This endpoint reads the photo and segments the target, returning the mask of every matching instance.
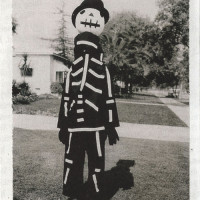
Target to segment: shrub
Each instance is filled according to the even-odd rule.
[[[17,103],[25,104],[29,104],[30,102],[30,101],[29,97],[21,95],[22,94],[19,94],[13,97],[13,104],[19,104]]]
[[[13,96],[12,99],[13,104],[17,104],[18,103],[17,100],[16,96]]]
[[[28,83],[24,82],[23,82],[19,84],[20,92],[21,95],[24,96],[30,96],[31,94],[30,88]]]
[[[63,88],[61,83],[57,82],[53,82],[51,85],[50,90],[51,88],[51,93],[56,94],[62,94]]]
[[[18,83],[14,80],[13,79],[12,86],[12,95],[15,96],[19,94],[21,94],[23,96],[30,96],[31,94],[30,88],[28,84],[29,83],[24,82],[20,83]]]
[[[30,102],[33,102],[38,100],[39,98],[39,96],[35,93],[33,93],[28,97]]]
[[[12,89],[12,93],[13,99],[12,97],[13,104],[30,104],[28,103],[33,102],[37,100],[38,100],[38,95],[35,93],[31,93],[30,88],[28,84],[29,83],[24,82],[20,83],[16,83],[15,79],[14,81],[13,79]]]
[[[15,104],[19,104],[17,103],[22,104],[29,104],[30,103],[38,100],[38,95],[37,95],[34,93],[29,96],[24,96],[20,94],[19,94],[15,96],[14,95],[12,100],[14,105]]]
[[[16,80],[13,80],[12,85],[12,96],[15,96],[20,93],[20,89],[18,83],[17,85]]]

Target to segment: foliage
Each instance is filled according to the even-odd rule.
[[[30,88],[28,83],[24,82],[20,83],[16,83],[15,79],[14,81],[13,79],[12,90],[12,96],[13,104],[19,104],[17,103],[24,104],[29,104],[31,102],[37,101],[38,99],[38,95],[34,93],[31,93]]]
[[[34,102],[38,100],[38,95],[34,93],[32,93],[32,94],[28,96],[23,96],[25,95],[18,94],[15,96],[13,96],[13,104],[19,104],[17,103],[22,104],[31,104],[29,103]]]
[[[157,16],[155,22],[159,29],[159,35],[158,40],[160,52],[163,58],[163,64],[161,69],[165,76],[165,77],[169,78],[168,84],[171,83],[171,86],[176,86],[184,82],[187,85],[189,85],[189,59],[188,55],[189,47],[189,0],[160,0],[159,3],[160,11]],[[170,77],[173,77],[171,81]]]
[[[38,100],[39,98],[37,94],[36,93],[32,93],[29,97],[29,101],[32,102],[34,102]]]
[[[110,70],[115,72],[115,79],[118,80],[124,81],[126,86],[126,90],[128,90],[128,83],[131,89],[133,84],[137,85],[138,84],[145,86],[146,82],[145,75],[148,70],[151,55],[149,54],[148,49],[148,40],[147,35],[152,25],[152,24],[149,20],[145,18],[141,18],[136,15],[132,13],[127,12],[123,13],[117,15],[110,21],[106,27],[104,32],[101,37],[102,44],[106,55],[105,61],[109,64],[106,64],[112,69]]]
[[[72,48],[70,48],[72,42],[70,41],[73,40],[69,38],[68,34],[67,25],[67,21],[66,17],[70,16],[66,14],[65,7],[65,3],[66,2],[62,1],[62,5],[61,8],[58,8],[56,14],[58,14],[60,17],[60,21],[59,19],[58,24],[57,37],[51,41],[53,42],[52,46],[56,52],[56,53],[65,59],[66,60],[62,62],[67,66],[71,65],[72,59]]]
[[[28,83],[24,82],[18,83],[14,80],[13,79],[12,87],[12,91],[13,91],[12,95],[15,96],[19,94],[25,96],[30,96],[31,94],[30,88]]]
[[[187,47],[186,49],[183,53],[183,59],[180,63],[180,79],[181,79],[183,83],[183,87],[189,92],[189,50]]]
[[[20,93],[20,89],[18,84],[17,84],[16,80],[13,80],[12,85],[12,96],[15,96]]]
[[[26,96],[30,96],[31,94],[30,88],[28,83],[24,82],[23,82],[19,84],[20,92],[21,95]]]
[[[147,87],[147,86],[166,87],[176,87],[179,85],[184,83],[185,88],[189,86],[189,63],[188,59],[189,27],[188,25],[189,21],[189,0],[159,0],[159,12],[154,22],[149,21],[149,19],[139,17],[135,14],[127,12],[118,14],[109,22],[105,28],[105,30],[101,36],[101,40],[105,55],[105,61],[114,76],[114,81],[119,80],[125,82],[126,90],[127,92],[130,85],[129,92],[132,92],[133,85]]]
[[[62,83],[57,82],[53,82],[50,87],[51,91],[51,93],[56,94],[62,94],[63,88],[61,84]]]
[[[13,104],[19,104],[17,103],[24,104],[29,104],[30,102],[28,96],[24,96],[20,94],[19,94],[13,97]]]
[[[165,46],[182,44],[188,47],[189,45],[189,0],[159,0],[159,6],[160,10],[157,16],[155,21],[157,24],[161,29],[161,37],[164,39],[161,41],[165,42]]]

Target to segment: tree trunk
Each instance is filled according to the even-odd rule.
[[[132,93],[132,87],[133,85],[131,81],[130,82],[130,86],[129,89],[131,95]]]
[[[125,93],[128,94],[128,79],[126,77],[125,84]]]

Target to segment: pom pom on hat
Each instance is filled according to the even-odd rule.
[[[109,14],[108,10],[104,8],[104,5],[102,1],[100,0],[84,0],[74,11],[72,15],[72,22],[75,27],[75,20],[78,13],[82,10],[88,8],[93,8],[99,10],[101,14],[105,19],[105,23],[107,23],[109,19]]]

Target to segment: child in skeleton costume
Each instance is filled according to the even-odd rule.
[[[102,178],[105,162],[105,141],[108,135],[110,145],[116,144],[116,141],[120,139],[115,129],[119,124],[115,100],[113,96],[110,73],[108,69],[103,62],[103,54],[102,49],[99,43],[99,39],[98,35],[102,32],[109,18],[109,14],[101,0],[84,0],[81,5],[76,8],[72,15],[72,22],[80,34],[75,37],[75,47],[74,51],[75,59],[67,75],[65,82],[65,86],[62,97],[58,122],[58,128],[60,128],[59,137],[60,141],[65,144],[65,157],[63,183],[63,194],[67,196],[74,197],[78,196],[83,186],[83,171],[85,155],[85,151],[87,152],[89,173],[88,178],[88,192],[95,195],[100,194],[102,187]]]

